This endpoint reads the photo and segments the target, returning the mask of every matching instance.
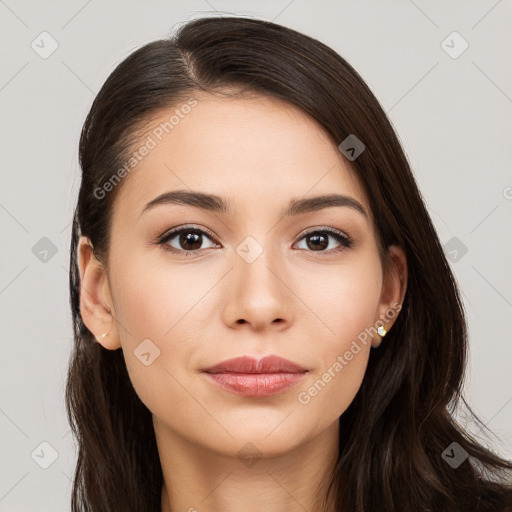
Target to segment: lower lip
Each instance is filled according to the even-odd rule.
[[[305,373],[289,373],[279,372],[281,373],[259,374],[216,373],[206,373],[209,379],[226,389],[241,395],[255,397],[263,397],[275,395],[295,385],[304,377]]]

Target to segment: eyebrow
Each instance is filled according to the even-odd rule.
[[[160,205],[176,204],[181,205],[186,205],[213,212],[224,214],[229,214],[231,211],[230,203],[220,196],[197,191],[177,190],[164,193],[158,196],[146,204],[139,217],[144,213]],[[362,204],[355,199],[349,196],[338,194],[328,194],[311,197],[291,200],[288,205],[281,213],[281,219],[286,217],[293,216],[316,211],[326,208],[335,207],[350,207],[368,218],[368,214]]]

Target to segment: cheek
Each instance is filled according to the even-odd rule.
[[[305,410],[303,414],[311,414],[316,417],[324,417],[325,422],[333,421],[343,413],[353,400],[358,391],[364,377],[371,348],[372,333],[370,329],[378,319],[377,315],[382,283],[380,264],[376,257],[361,258],[356,264],[339,267],[335,273],[329,267],[316,275],[316,286],[301,290],[302,296],[307,297],[307,304],[321,321],[316,321],[320,333],[315,344],[316,366],[310,377],[298,391],[297,400]]]
[[[113,286],[115,290],[115,308],[118,321],[125,329],[123,341],[139,342],[146,338],[154,339],[161,343],[172,338],[174,332],[178,331],[182,323],[187,323],[187,317],[190,313],[195,314],[197,310],[191,311],[197,306],[209,285],[209,281],[215,281],[212,275],[206,283],[202,278],[197,280],[197,274],[192,271],[191,266],[167,265],[161,261],[156,261],[146,257],[132,255],[113,270],[112,277]]]
[[[304,385],[297,391],[297,401],[300,413],[306,417],[319,418],[317,428],[321,430],[338,419],[346,410],[354,399],[362,383],[366,370],[370,347],[362,344],[354,345],[344,343],[339,352],[331,354],[324,367],[314,373]]]
[[[301,278],[294,283],[297,295],[303,299],[306,305],[315,317],[325,354],[330,354],[345,349],[345,345],[355,338],[378,319],[378,309],[382,287],[382,274],[379,260],[375,254],[353,256],[343,264],[335,267],[317,265],[314,273],[310,270],[303,271]]]
[[[112,265],[111,277],[116,317],[120,333],[123,353],[130,378],[135,389],[140,398],[150,410],[158,410],[159,405],[165,397],[179,397],[183,392],[179,385],[182,380],[189,362],[197,346],[191,341],[197,337],[191,330],[189,318],[198,312],[195,307],[208,288],[207,284],[191,285],[192,274],[175,266],[171,272],[157,263],[148,262],[148,258],[138,258],[132,253],[129,257],[125,258],[117,265]],[[184,329],[188,336],[184,338]]]

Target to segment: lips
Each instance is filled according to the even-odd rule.
[[[214,366],[202,370],[207,373],[226,373],[249,374],[263,374],[286,373],[303,373],[308,371],[308,370],[293,362],[283,358],[274,355],[270,355],[258,360],[254,358],[246,356],[226,360]]]
[[[203,370],[208,380],[223,389],[233,393],[254,398],[260,398],[272,396],[298,384],[309,371],[294,362],[272,355],[259,359],[245,356],[227,360]]]

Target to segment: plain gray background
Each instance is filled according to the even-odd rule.
[[[359,71],[386,110],[401,140],[461,288],[470,330],[470,363],[466,379],[466,397],[478,415],[499,437],[493,441],[496,450],[512,459],[512,387],[511,382],[512,330],[512,229],[512,74],[510,66],[512,49],[512,4],[511,0],[453,1],[260,1],[118,1],[83,0],[43,2],[0,0],[0,67],[1,149],[0,224],[1,228],[0,277],[1,350],[0,365],[0,511],[69,511],[70,489],[76,454],[63,403],[64,384],[72,338],[68,293],[70,223],[80,181],[77,153],[80,129],[96,93],[115,66],[136,48],[152,40],[168,36],[178,24],[199,16],[243,13],[271,20],[309,34],[334,48]],[[51,50],[51,44],[59,44],[55,52],[43,59],[41,52]]]

